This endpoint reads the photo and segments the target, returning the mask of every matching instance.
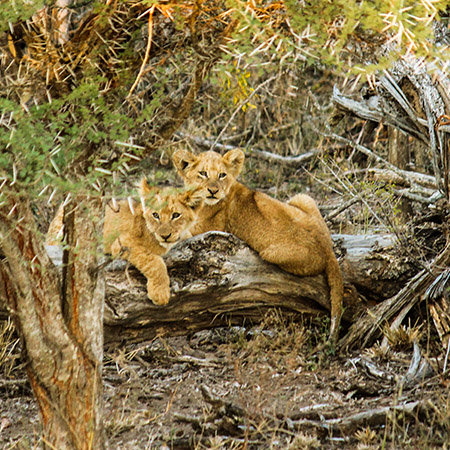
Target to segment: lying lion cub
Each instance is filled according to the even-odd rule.
[[[131,210],[129,202],[125,200],[119,202],[115,209],[111,204],[106,207],[103,233],[104,241],[104,251],[123,258],[127,260],[143,273],[147,279],[147,293],[152,302],[158,305],[165,305],[169,302],[170,294],[170,284],[166,266],[161,256],[167,252],[177,241],[191,237],[189,229],[194,223],[203,201],[200,190],[195,190],[179,192],[172,188],[161,190],[151,189],[144,178],[139,189],[141,199],[140,203],[132,201]]]
[[[170,292],[170,284],[166,266],[161,256],[165,253],[178,241],[192,236],[189,228],[194,224],[203,201],[201,189],[180,192],[172,188],[161,190],[150,188],[146,180],[142,179],[139,191],[141,202],[122,200],[115,206],[109,203],[106,207],[103,231],[104,251],[115,256],[119,255],[130,262],[146,276],[148,297],[157,305],[164,305],[169,302]],[[61,205],[50,225],[46,239],[46,245],[60,245],[62,239],[64,207]]]
[[[230,151],[223,156],[211,151],[202,153],[197,156],[185,150],[180,150],[174,153],[173,160],[175,167],[184,180],[186,185],[199,187],[204,190],[205,199],[204,206],[200,211],[196,225],[191,229],[192,235],[214,230],[230,232],[243,240],[264,259],[291,273],[302,276],[311,276],[326,272],[330,289],[331,307],[331,318],[330,339],[333,343],[337,341],[342,310],[343,292],[343,282],[341,272],[333,248],[329,231],[313,199],[306,195],[300,194],[295,196],[286,204],[272,198],[260,192],[252,190],[236,181],[244,162],[244,153],[237,149]]]

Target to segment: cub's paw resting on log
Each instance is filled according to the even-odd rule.
[[[338,338],[340,320],[342,313],[343,291],[343,281],[338,262],[334,253],[329,230],[313,199],[305,194],[298,194],[287,203],[283,203],[260,192],[250,189],[236,180],[243,166],[245,156],[241,150],[235,149],[223,155],[210,151],[195,155],[185,150],[180,150],[174,153],[173,162],[179,174],[184,179],[185,185],[203,190],[205,202],[199,213],[198,221],[192,229],[193,235],[214,230],[232,233],[244,241],[264,259],[295,275],[312,276],[322,273],[326,274],[330,290],[331,316],[330,341],[334,344]]]
[[[103,235],[105,252],[127,260],[135,266],[147,279],[147,293],[150,300],[156,305],[166,305],[170,298],[170,282],[166,266],[161,256],[167,252],[177,241],[191,237],[190,229],[197,219],[197,213],[202,204],[203,199],[201,190],[180,191],[172,188],[159,189],[150,187],[143,178],[139,191],[141,202],[123,200],[117,203],[115,207],[110,203],[106,207]]]

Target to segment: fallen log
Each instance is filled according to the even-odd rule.
[[[106,276],[105,329],[105,342],[138,342],[166,334],[182,334],[219,326],[262,321],[268,309],[278,307],[286,314],[329,315],[329,293],[325,276],[300,277],[290,274],[264,261],[242,241],[230,234],[219,232],[209,232],[179,243],[165,257],[171,280],[172,295],[169,305],[162,307],[154,305],[146,298],[145,280],[139,272],[130,266],[126,271],[126,262],[116,261],[108,268]],[[368,307],[391,295],[402,285],[404,276],[410,276],[411,265],[399,259],[396,264],[387,255],[393,243],[392,236],[353,236],[335,235],[334,238],[344,255],[340,258],[346,285],[344,320],[349,324]]]
[[[145,277],[125,260],[115,260],[104,266],[106,287],[104,319],[105,343],[114,344],[123,342],[135,343],[153,339],[158,336],[184,334],[210,328],[233,324],[257,323],[264,319],[267,310],[277,307],[286,315],[329,316],[329,291],[325,276],[298,277],[264,261],[242,241],[231,234],[220,232],[209,232],[178,243],[165,257],[171,281],[171,299],[167,306],[156,306],[147,298]],[[408,260],[397,255],[393,235],[368,235],[364,236],[334,235],[335,248],[339,258],[345,281],[344,313],[343,318],[344,326],[351,324],[369,308],[394,295],[412,275],[413,267]],[[62,249],[57,246],[47,246],[47,250],[56,265],[61,265]],[[0,303],[0,318],[8,316],[6,310]]]

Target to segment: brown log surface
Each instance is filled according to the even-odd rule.
[[[122,261],[115,261],[108,268],[106,276],[105,342],[136,342],[167,334],[184,334],[202,329],[231,324],[241,324],[250,321],[260,322],[269,308],[277,307],[287,314],[328,315],[329,305],[329,294],[327,282],[323,275],[312,277],[298,277],[264,261],[242,241],[230,234],[219,232],[209,232],[179,243],[165,257],[171,280],[172,295],[169,305],[162,307],[154,305],[146,298],[145,280],[137,270]],[[393,245],[392,236],[347,236],[339,235],[334,237],[345,256],[340,258],[346,285],[344,321],[351,322],[369,306],[387,297],[398,289],[404,275],[409,274],[410,266],[399,259],[394,263],[385,251]]]

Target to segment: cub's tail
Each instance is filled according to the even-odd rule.
[[[287,202],[288,204],[297,208],[305,213],[316,217],[318,225],[322,231],[324,239],[328,241],[327,247],[329,246],[327,258],[326,273],[330,290],[331,310],[331,318],[330,335],[329,339],[332,344],[336,344],[338,339],[339,331],[339,327],[341,319],[343,307],[343,297],[344,291],[342,274],[337,260],[333,250],[333,245],[329,230],[314,200],[306,194],[297,194]]]

